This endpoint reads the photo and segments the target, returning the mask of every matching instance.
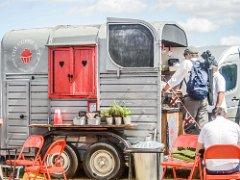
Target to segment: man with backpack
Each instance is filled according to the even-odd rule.
[[[207,112],[208,101],[207,97],[209,92],[209,84],[207,71],[208,67],[202,62],[198,61],[198,51],[196,47],[191,46],[184,50],[184,54],[185,59],[181,63],[179,67],[168,82],[166,86],[161,90],[164,92],[168,90],[169,88],[173,88],[180,84],[180,89],[182,93],[183,97],[183,101],[184,107],[187,111],[185,114],[185,119],[192,120],[186,117],[189,113],[191,117],[196,121],[198,126],[203,127],[208,121],[208,110]],[[199,131],[192,133],[198,135]]]

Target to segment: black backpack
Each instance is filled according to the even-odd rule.
[[[193,66],[190,72],[189,79],[187,83],[186,81],[187,91],[188,95],[192,98],[196,100],[202,100],[207,97],[208,97],[209,91],[210,93],[209,78],[208,71],[209,65],[208,61],[204,60],[205,61],[195,60],[197,61],[192,61]]]

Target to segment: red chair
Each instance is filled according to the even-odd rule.
[[[33,165],[37,163],[41,160],[40,153],[41,150],[44,142],[44,140],[43,136],[39,135],[30,135],[26,140],[23,145],[17,159],[11,160],[7,160],[6,163],[13,166],[14,164],[14,166],[18,165],[23,166],[29,166]],[[29,149],[29,148],[33,148],[37,150],[36,153],[35,157],[32,161],[32,159],[27,159],[24,154],[25,151]]]
[[[202,174],[200,162],[200,157],[198,156],[196,156],[194,162],[190,162],[180,161],[173,158],[173,153],[175,149],[182,148],[196,148],[198,143],[198,135],[184,134],[177,137],[177,138],[174,142],[170,151],[169,152],[168,160],[166,161],[161,162],[161,166],[163,166],[164,170],[162,175],[161,178],[163,180],[166,172],[167,168],[172,168],[174,177],[174,180],[180,179],[184,179],[182,178],[177,178],[176,171],[177,168],[191,169],[190,176],[189,174],[188,180],[191,180],[194,172],[196,168],[199,168],[200,170],[200,177],[202,180]]]
[[[231,144],[215,144],[217,145],[213,145],[206,149],[205,153],[204,154],[204,164],[206,164],[206,161],[209,159],[240,159],[240,146],[235,145]],[[204,178],[205,180],[212,179],[216,180],[219,179],[240,179],[240,172],[236,172],[231,174],[223,175],[216,175],[208,174],[206,170],[206,166],[204,166]]]
[[[67,179],[65,173],[64,168],[61,163],[61,155],[65,148],[66,144],[65,140],[57,140],[51,144],[46,153],[44,156],[43,160],[42,160],[40,165],[30,166],[26,167],[26,172],[30,175],[30,173],[35,173],[35,177],[33,177],[35,180],[39,174],[40,173],[42,173],[43,174],[45,179],[50,180],[51,180],[51,174],[60,173],[62,173],[65,180]],[[55,163],[50,165],[47,163],[48,158],[52,158],[54,156]],[[29,179],[31,179],[31,177],[29,175],[28,177],[30,177]]]

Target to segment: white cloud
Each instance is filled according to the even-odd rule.
[[[61,3],[61,2],[65,3],[72,2],[78,2],[83,3],[81,2],[86,2],[86,0],[47,0],[50,2],[57,3]]]
[[[204,33],[215,31],[218,27],[219,26],[215,24],[211,21],[207,19],[201,18],[190,18],[185,22],[180,21],[179,24],[184,27],[185,30],[189,32],[195,32],[193,33],[197,32]]]
[[[166,8],[175,8],[179,11],[184,15],[186,15],[201,18],[210,19],[216,23],[220,25],[224,25],[226,24],[233,23],[239,20],[240,16],[239,10],[240,4],[240,0],[183,0],[179,1],[171,0],[158,0],[156,7],[161,10],[166,10]]]
[[[220,40],[220,45],[239,45],[240,43],[240,36],[229,36],[227,37],[222,37]]]
[[[87,7],[77,7],[70,10],[69,12],[72,14],[80,13],[81,14],[88,14],[107,13],[136,13],[144,11],[147,7],[143,0],[98,0],[93,4]]]

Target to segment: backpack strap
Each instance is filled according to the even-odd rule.
[[[185,77],[181,82],[179,88],[181,89],[184,81],[185,85],[187,85],[187,83]]]

